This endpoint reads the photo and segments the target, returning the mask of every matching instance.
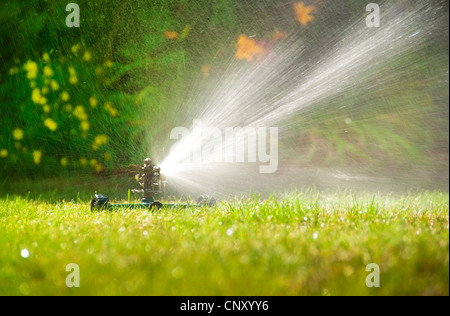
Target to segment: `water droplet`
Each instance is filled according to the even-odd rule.
[[[25,248],[21,250],[21,255],[23,258],[27,258],[31,255],[30,254],[27,248]]]

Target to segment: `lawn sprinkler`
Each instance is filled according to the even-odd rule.
[[[154,195],[163,193],[165,190],[166,182],[161,174],[160,167],[154,165],[150,158],[145,158],[143,166],[137,165],[129,165],[128,173],[134,174],[136,180],[143,189],[132,189],[131,192],[136,193],[142,193],[141,203],[134,204],[130,203],[120,204],[110,204],[108,196],[101,194],[95,194],[90,202],[91,211],[108,210],[112,210],[121,208],[134,209],[140,208],[153,210],[167,207],[178,208],[195,207],[214,206],[216,203],[215,199],[207,195],[201,195],[198,199],[196,204],[164,204],[159,201],[155,201]]]

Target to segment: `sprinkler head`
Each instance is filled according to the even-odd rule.
[[[153,193],[160,192],[160,184],[161,180],[160,173],[160,168],[155,166],[150,158],[145,158],[143,167],[138,168],[137,171],[138,172],[135,177],[138,182],[143,188],[143,194],[142,198],[144,199],[153,198]]]
[[[153,196],[154,193],[160,193],[164,190],[165,182],[160,172],[160,167],[155,166],[150,158],[146,158],[143,165],[130,165],[128,172],[136,175],[135,177],[137,181],[144,189],[138,190],[132,189],[133,193],[141,192],[143,193],[141,203],[137,204],[133,203],[119,204],[110,204],[108,196],[100,194],[95,194],[90,203],[91,211],[112,210],[122,208],[143,208],[152,210],[159,209],[163,207],[170,207],[185,208],[190,206],[211,207],[215,206],[216,202],[214,198],[207,195],[201,195],[197,202],[197,205],[163,204],[160,202],[155,200]]]
[[[144,168],[147,167],[149,167],[153,165],[152,160],[150,158],[146,158],[144,161]]]

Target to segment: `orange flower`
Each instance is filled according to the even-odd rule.
[[[163,34],[166,39],[171,39],[169,40],[177,39],[179,35],[178,32],[174,31],[171,31],[165,30]]]
[[[276,28],[272,36],[272,40],[274,41],[286,38],[286,33],[284,32],[282,32],[277,29]]]
[[[249,38],[245,35],[241,34],[238,39],[238,46],[236,54],[237,59],[245,59],[250,62],[252,61],[254,56],[261,57],[264,53],[264,48],[258,45],[254,39]]]
[[[299,21],[302,26],[306,26],[309,22],[312,22],[315,18],[315,17],[311,15],[311,12],[315,10],[315,6],[305,6],[304,2],[300,2],[298,3],[294,3],[293,6],[296,16],[297,20]]]
[[[203,64],[202,71],[202,72],[204,76],[208,76],[210,72],[210,66],[209,64],[205,64],[204,66]]]

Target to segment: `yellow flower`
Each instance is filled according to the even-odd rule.
[[[53,80],[51,80],[50,84],[52,89],[55,91],[59,90],[59,85],[57,81]]]
[[[67,166],[69,162],[67,157],[63,157],[62,159],[61,157],[60,164],[65,167]]]
[[[43,108],[44,112],[49,113],[51,109],[51,107],[50,106],[46,104],[46,105],[43,106]]]
[[[111,68],[112,68],[114,64],[111,60],[107,59],[104,63],[106,67]]]
[[[54,73],[51,67],[49,66],[45,66],[43,69],[44,76],[48,77],[52,77]]]
[[[58,127],[57,123],[50,118],[48,118],[44,120],[44,125],[52,131],[55,131]]]
[[[109,152],[105,152],[104,157],[106,161],[111,159],[111,154]]]
[[[48,63],[50,61],[50,57],[48,53],[44,53],[43,56],[43,60]]]
[[[11,75],[14,75],[18,73],[19,72],[19,68],[16,66],[12,67],[9,71],[10,76]]]
[[[47,95],[49,91],[48,87],[43,87],[42,90],[42,94],[46,95],[46,93]]]
[[[90,124],[86,121],[82,121],[80,124],[80,126],[81,130],[86,131],[88,131],[90,127]]]
[[[22,129],[18,128],[16,128],[13,132],[13,137],[15,140],[19,140],[19,141],[23,139],[23,137],[24,133]]]
[[[64,91],[61,93],[61,99],[66,102],[70,99],[70,94],[69,96],[68,92]]]
[[[95,108],[96,107],[98,103],[97,99],[93,96],[92,95],[89,99],[89,104],[90,102],[91,107]]]
[[[103,169],[102,165],[101,164],[97,164],[96,166],[95,164],[95,171],[98,172],[102,171]]]
[[[79,161],[82,166],[86,166],[88,163],[87,159],[83,157],[79,159]]]
[[[69,82],[74,85],[78,83],[78,79],[77,76],[70,76],[69,81]]]
[[[109,111],[109,112],[112,117],[116,117],[118,116],[118,112],[117,109],[113,108],[112,107]]]
[[[42,98],[40,91],[40,89],[38,88],[34,88],[36,89],[33,89],[31,98],[32,100],[35,104],[39,104],[40,102],[41,96]]]
[[[81,48],[80,44],[75,44],[77,45],[72,46],[71,50],[75,55]]]
[[[37,104],[45,105],[47,103],[47,99],[41,95],[41,92],[39,88],[34,88],[36,89],[33,89],[31,98],[34,103]]]
[[[77,75],[76,72],[75,68],[73,66],[69,66],[69,68],[68,68],[70,76],[75,76]]]
[[[98,150],[98,148],[104,144],[106,144],[108,141],[109,140],[107,135],[103,134],[100,134],[96,136],[93,144],[92,145],[93,150]]]
[[[73,112],[74,116],[78,118],[81,121],[87,120],[88,118],[87,114],[86,114],[83,106],[79,105],[77,106],[76,106]]]
[[[99,145],[102,145],[108,142],[108,140],[109,140],[107,135],[103,134],[100,134],[95,137],[95,143]]]
[[[84,60],[88,62],[89,61],[92,59],[92,54],[90,53],[91,52],[85,51],[83,58]]]
[[[192,28],[190,24],[187,24],[182,31],[180,37],[182,39],[186,38],[191,30],[191,28]]]
[[[35,164],[40,164],[41,159],[42,155],[42,152],[38,150],[34,150],[33,153],[33,160]]]
[[[118,113],[117,109],[114,108],[110,102],[106,102],[104,106],[105,110],[107,110],[109,112],[110,116],[115,117],[119,116],[118,115]]]
[[[92,159],[89,161],[89,165],[93,167],[94,166],[97,164],[97,160],[96,159]]]
[[[3,158],[4,158],[8,156],[8,150],[6,149],[1,149],[0,152],[0,157]]]
[[[71,66],[70,65],[68,69],[69,71],[70,76],[69,78],[69,82],[72,84],[77,84],[78,82],[77,74],[75,68]]]
[[[29,60],[28,60],[24,66],[24,68],[27,72],[27,78],[31,80],[34,79],[36,79],[38,70],[38,66],[36,62]]]

